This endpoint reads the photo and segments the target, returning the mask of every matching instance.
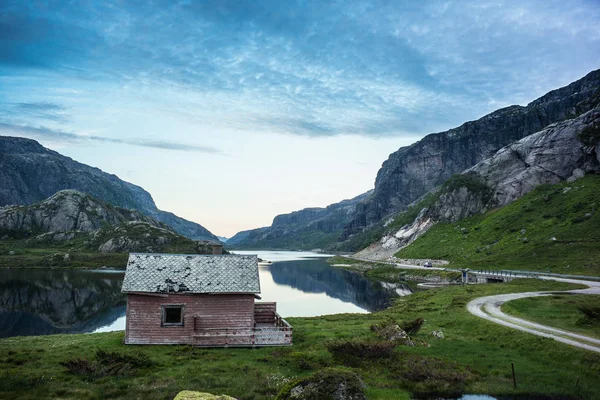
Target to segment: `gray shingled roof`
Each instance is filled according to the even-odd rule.
[[[122,292],[141,292],[164,293],[186,292],[191,293],[260,293],[260,287],[257,256],[253,255],[198,255],[130,253],[122,288]]]

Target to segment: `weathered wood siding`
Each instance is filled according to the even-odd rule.
[[[276,307],[276,302],[261,302],[254,304],[254,317],[256,323],[275,323]]]
[[[234,344],[251,335],[254,324],[254,295],[250,294],[197,294],[193,295],[179,294],[171,294],[163,297],[139,294],[128,294],[128,298],[125,343],[130,344],[184,344],[213,345]],[[162,326],[162,305],[181,305],[185,307],[183,314],[183,326]],[[232,339],[222,339],[225,331]]]

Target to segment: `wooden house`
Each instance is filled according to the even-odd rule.
[[[256,302],[260,289],[257,257],[249,255],[196,255],[131,253],[129,257],[122,289],[127,296],[125,344],[184,344],[200,346],[276,346],[292,344],[292,327],[276,313],[276,303]]]

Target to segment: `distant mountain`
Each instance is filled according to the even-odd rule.
[[[122,180],[115,175],[106,173],[99,169],[78,162],[44,147],[34,140],[23,138],[0,136],[0,206],[9,205],[29,205],[43,200],[64,189],[74,189],[91,195],[112,205],[122,208],[136,210],[143,214],[166,224],[180,234],[192,239],[218,241],[218,238],[201,225],[184,219],[172,213],[158,210],[150,194],[140,187]]]
[[[579,80],[565,87],[552,91],[524,107],[516,105],[498,110],[475,121],[468,122],[458,127],[444,132],[432,134],[409,146],[403,147],[391,154],[383,164],[377,175],[373,195],[357,206],[340,239],[345,240],[377,224],[381,224],[383,220],[402,210],[432,189],[442,184],[449,178],[490,157],[504,146],[538,131],[551,124],[572,118],[590,110],[600,103],[600,70],[596,70]]]
[[[229,239],[226,237],[221,236],[217,236],[217,237],[221,242],[226,243]]]
[[[271,226],[239,232],[227,241],[228,247],[256,249],[293,249],[306,250],[327,248],[336,242],[344,227],[349,221],[359,203],[369,197],[373,192],[369,191],[354,198],[330,205],[324,208],[308,208],[287,214],[276,215]]]

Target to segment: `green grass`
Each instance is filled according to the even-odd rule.
[[[508,314],[534,322],[553,327],[579,333],[593,337],[600,338],[600,318],[592,318],[581,310],[595,309],[600,313],[600,296],[596,295],[566,295],[558,295],[520,299],[511,301],[506,303],[502,306],[502,310]]]
[[[270,399],[288,380],[306,376],[327,367],[339,367],[340,363],[327,351],[326,343],[331,340],[378,340],[369,326],[391,318],[402,322],[424,317],[425,324],[414,338],[420,345],[413,347],[399,346],[395,351],[398,363],[410,360],[432,361],[432,374],[444,374],[436,369],[454,365],[461,370],[468,371],[468,380],[464,391],[502,395],[525,394],[542,394],[550,397],[600,399],[600,388],[597,384],[600,371],[600,356],[580,349],[494,324],[469,314],[465,308],[467,302],[476,297],[500,293],[539,290],[566,290],[575,286],[564,283],[529,280],[517,280],[505,284],[449,287],[421,292],[402,298],[386,311],[370,314],[346,314],[309,318],[288,318],[294,328],[294,346],[284,348],[236,349],[202,349],[183,346],[126,346],[122,344],[123,332],[82,335],[60,335],[0,339],[0,399],[32,399],[52,397],[91,399],[109,398],[138,399],[171,399],[180,390],[189,389],[229,395],[242,399]],[[424,382],[407,377],[400,378],[395,366],[384,361],[371,360],[355,367],[343,366],[357,373],[367,385],[366,391],[370,399],[408,398],[409,388],[417,388]],[[148,357],[148,364],[121,376],[100,376],[93,379],[71,373],[62,364],[74,358],[93,360],[98,350],[136,356],[141,352]],[[519,385],[516,391],[511,387],[510,362],[515,363]],[[429,332],[440,329],[444,332],[445,339],[434,339]]]
[[[449,260],[451,268],[499,269],[526,270],[600,276],[600,179],[599,175],[589,175],[575,182],[552,185],[542,185],[522,198],[504,207],[451,224],[437,224],[424,235],[395,255],[401,258],[431,258]]]

